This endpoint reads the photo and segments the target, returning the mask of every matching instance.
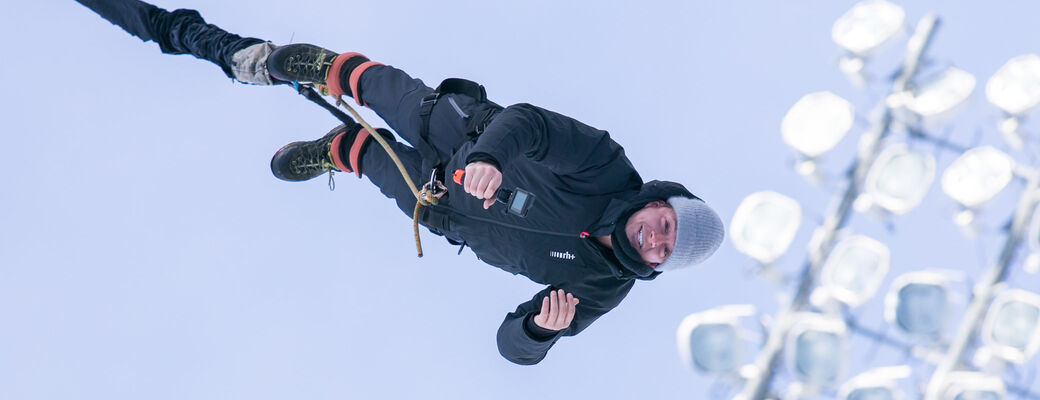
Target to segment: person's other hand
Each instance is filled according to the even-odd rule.
[[[479,199],[485,200],[483,206],[485,210],[495,203],[495,194],[499,188],[502,182],[502,173],[492,164],[481,161],[476,161],[467,165],[465,169],[464,189],[468,193]]]
[[[552,291],[543,300],[541,312],[533,317],[535,324],[542,328],[552,330],[560,330],[568,327],[571,323],[575,314],[577,305],[579,300],[570,294],[561,289]]]

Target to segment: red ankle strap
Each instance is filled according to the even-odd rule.
[[[365,57],[361,54],[356,52],[341,53],[335,58],[326,78],[326,83],[330,93],[336,96],[341,96],[345,94],[342,84],[340,81],[340,71],[344,63],[351,58],[358,56]]]
[[[370,61],[368,61],[361,64],[352,71],[349,80],[350,92],[354,94],[355,99],[360,106],[367,106],[367,103],[364,102],[358,94],[359,81],[362,74],[370,67],[378,65],[385,65],[381,63]]]
[[[341,154],[342,139],[346,136],[346,131],[337,135],[332,141],[330,149],[330,153],[333,163],[337,169],[341,171],[348,172],[355,172],[344,163],[340,154]]]
[[[360,163],[361,151],[365,148],[364,144],[370,135],[368,129],[362,128],[356,136],[349,153],[349,160],[352,167],[358,178],[362,178],[362,173]]]

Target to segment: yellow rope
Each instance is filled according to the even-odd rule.
[[[437,197],[424,195],[424,191],[419,190],[409,175],[405,167],[396,154],[383,137],[376,132],[350,105],[343,101],[342,96],[336,96],[336,106],[343,105],[369,133],[371,137],[374,137],[377,141],[389,155],[398,168],[405,181],[417,199],[417,203],[413,215],[413,231],[419,257],[423,256],[418,226],[418,221],[420,213],[421,207],[430,205],[437,204]],[[322,93],[328,93],[324,89]]]
[[[417,248],[417,255],[421,258],[423,254],[418,226],[418,221],[421,209],[423,205],[421,201],[417,201],[413,214],[413,232],[414,238]]]

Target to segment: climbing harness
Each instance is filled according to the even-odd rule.
[[[471,140],[482,134],[493,118],[503,108],[487,101],[486,91],[483,86],[468,80],[456,78],[444,79],[431,94],[423,97],[419,110],[419,116],[421,121],[418,142],[413,144],[420,154],[423,161],[422,170],[431,172],[429,181],[420,188],[414,183],[403,164],[385,139],[348,104],[343,99],[342,94],[331,93],[327,85],[300,84],[292,81],[293,88],[301,95],[330,112],[339,120],[348,125],[360,123],[388,154],[394,162],[417,201],[413,216],[413,232],[419,257],[423,256],[418,226],[422,207],[435,205],[448,192],[444,184],[444,169],[446,161],[441,158],[435,148],[428,140],[433,107],[441,97],[447,94],[457,94],[472,97],[476,102],[491,104],[475,114],[467,117],[468,121],[466,128],[467,140]],[[527,207],[509,210],[518,215],[526,215]],[[329,175],[329,190],[336,188],[331,169]],[[353,120],[337,107],[341,105],[351,113],[357,122]],[[334,106],[324,99],[321,95],[328,95],[336,99]],[[431,207],[428,218],[431,222],[437,217]],[[530,202],[514,202],[511,197],[510,204],[523,203],[529,206]],[[460,253],[465,244],[448,239],[454,244],[461,244]],[[462,114],[453,100],[452,105]],[[523,198],[533,200],[533,196]],[[352,85],[356,87],[356,82],[352,81]],[[447,216],[440,216],[443,221]]]
[[[435,205],[447,191],[445,186],[438,178],[437,169],[432,170],[430,180],[421,189],[417,187],[409,175],[404,165],[385,139],[354,110],[350,105],[343,101],[342,95],[335,96],[336,102],[334,106],[325,101],[314,89],[313,85],[292,82],[294,89],[301,95],[325,109],[346,124],[355,124],[353,120],[335,106],[343,105],[356,119],[382,147],[389,155],[394,162],[408,186],[417,199],[417,203],[413,215],[413,230],[418,256],[422,258],[423,254],[418,226],[421,208],[425,206]],[[329,94],[328,89],[325,85],[318,85],[317,89],[323,94]],[[330,189],[335,187],[330,171]],[[429,145],[424,139],[424,146]]]
[[[434,107],[441,97],[447,94],[455,94],[467,96],[473,99],[478,103],[488,103],[486,92],[483,86],[469,80],[457,78],[448,78],[441,82],[435,90],[422,98],[418,113],[420,118],[419,135],[418,142],[414,144],[422,157],[423,163],[423,170],[433,170],[438,172],[438,178],[443,181],[443,175],[445,163],[435,148],[428,140],[430,129],[429,125]],[[466,128],[467,135],[471,139],[481,135],[501,107],[495,107],[488,107],[473,116],[467,116],[468,124]],[[457,105],[453,105],[459,113],[463,114]]]

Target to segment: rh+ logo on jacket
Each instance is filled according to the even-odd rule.
[[[576,258],[576,256],[568,252],[550,251],[550,256],[557,258],[569,260],[572,260]]]

